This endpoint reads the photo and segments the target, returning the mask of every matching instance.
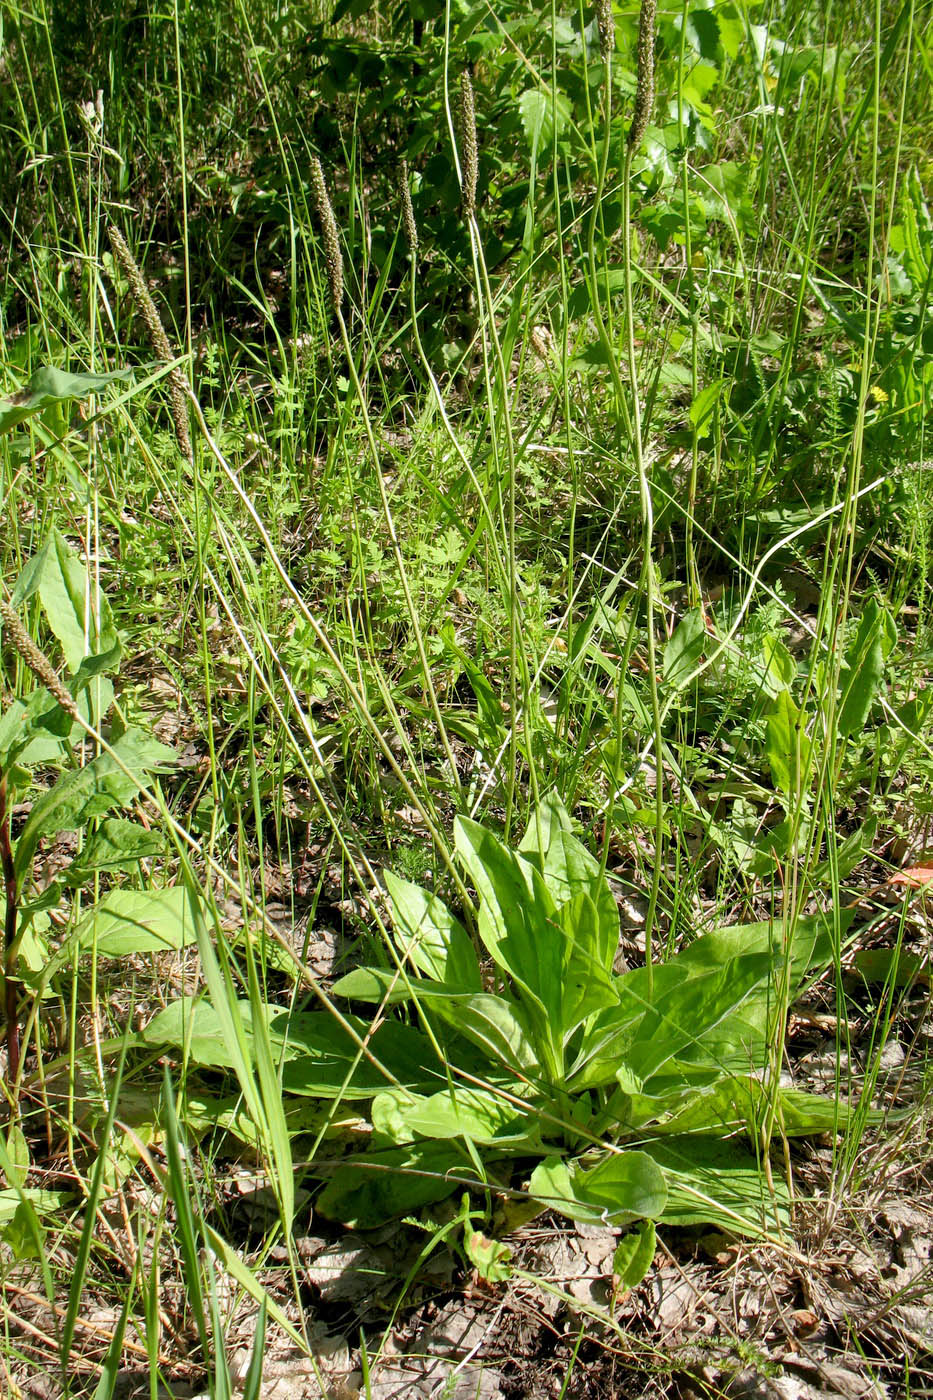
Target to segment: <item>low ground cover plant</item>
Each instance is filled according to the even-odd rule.
[[[460,818],[455,825],[456,853],[479,896],[474,938],[435,895],[390,873],[385,877],[393,931],[390,966],[358,968],[336,982],[332,995],[377,1007],[372,1020],[350,1015],[343,1026],[327,1011],[284,1012],[269,1003],[260,1008],[286,1094],[351,1101],[371,1126],[371,1147],[341,1163],[315,1200],[316,1210],[359,1228],[371,1228],[449,1195],[468,1180],[493,1191],[511,1188],[517,1164],[537,1161],[526,1183],[530,1197],[575,1219],[625,1224],[641,1218],[679,1224],[708,1223],[741,1233],[779,1235],[788,1223],[788,1192],[783,1173],[771,1167],[770,1141],[839,1128],[847,1112],[837,1101],[789,1087],[769,1074],[782,1018],[807,972],[833,962],[834,944],[852,917],[804,916],[789,931],[769,922],[711,930],[660,964],[613,974],[619,942],[619,912],[603,869],[576,837],[560,799],[553,795],[535,810],[519,848],[513,852],[482,825]],[[230,1064],[215,1009],[207,1001],[188,1000],[168,1006],[142,1033],[148,1045],[174,1043],[199,1067]],[[246,1005],[253,1036],[257,1031],[257,1008]]]
[[[604,1307],[565,1349],[578,1299],[563,1296],[536,1353],[560,1360],[554,1394],[597,1393],[576,1360],[612,1332],[612,1353],[671,1378],[687,1354],[652,1328],[668,1256],[686,1273],[712,1249],[702,1288],[727,1319],[701,1349],[760,1370],[859,1348],[919,1393],[926,1323],[902,1311],[918,1287],[927,1149],[931,723],[929,394],[931,389],[930,40],[924,7],[693,0],[671,7],[392,3],[100,7],[0,3],[0,122],[12,154],[0,170],[0,865],[1,869],[0,1392],[91,1397],[184,1382],[228,1400],[238,1367],[248,1400],[261,1396],[263,1366],[284,1342],[317,1365],[316,1324],[338,1312],[314,1246],[419,1240],[393,1284],[393,1323],[425,1259],[451,1248],[502,1311],[527,1283],[521,1226],[610,1242],[614,1301],[631,1289],[630,1332]],[[363,1310],[339,1317],[369,1400],[388,1328]],[[860,1288],[893,1197],[913,1212],[864,1296],[825,1294],[835,1269]],[[735,1313],[769,1290],[746,1335]],[[764,1258],[767,1287],[739,1287]]]

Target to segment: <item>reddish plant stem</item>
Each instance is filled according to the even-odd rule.
[[[8,1063],[8,1084],[12,1093],[19,1072],[20,1050],[17,985],[14,977],[16,957],[15,948],[18,908],[18,890],[10,836],[10,813],[8,808],[6,774],[0,774],[0,861],[5,889],[4,950],[4,993]]]

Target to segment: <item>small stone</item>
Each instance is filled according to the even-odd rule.
[[[890,1040],[884,1046],[881,1051],[878,1062],[880,1071],[890,1071],[898,1068],[904,1064],[906,1057],[906,1051],[903,1045],[897,1040]]]

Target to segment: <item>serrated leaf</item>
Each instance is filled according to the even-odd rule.
[[[464,1220],[464,1245],[467,1256],[481,1278],[490,1283],[498,1283],[510,1279],[512,1271],[509,1262],[511,1255],[511,1249],[502,1243],[473,1228],[467,1216]]]
[[[112,744],[113,755],[105,751],[79,770],[65,774],[35,802],[17,843],[14,860],[17,875],[21,880],[30,869],[37,844],[43,835],[78,829],[95,817],[104,815],[115,807],[125,806],[137,793],[147,777],[166,768],[176,758],[173,751],[139,730],[129,729]],[[124,767],[137,776],[138,781],[123,771]]]
[[[518,98],[518,107],[521,121],[531,153],[535,153],[543,147],[550,147],[556,135],[560,135],[567,124],[570,114],[569,104],[561,93],[557,93],[555,103],[551,93],[539,88],[529,88]]]

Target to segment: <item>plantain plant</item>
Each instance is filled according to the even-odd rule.
[[[355,969],[335,984],[334,997],[376,1008],[371,1017],[265,1007],[261,1018],[280,1061],[283,1093],[352,1104],[365,1123],[366,1148],[311,1167],[327,1177],[315,1203],[322,1213],[359,1228],[373,1227],[470,1186],[497,1191],[519,1190],[578,1221],[708,1223],[749,1235],[778,1233],[788,1219],[789,1195],[781,1174],[771,1172],[763,1126],[775,1101],[779,1136],[788,1137],[837,1127],[845,1112],[835,1101],[770,1082],[768,1048],[785,1028],[775,1023],[778,985],[796,990],[809,970],[828,963],[845,918],[801,917],[791,930],[766,922],[711,930],[655,969],[650,983],[645,968],[613,973],[619,940],[618,907],[599,863],[578,840],[559,797],[552,793],[540,803],[517,850],[511,850],[484,826],[461,817],[455,827],[456,853],[478,896],[477,944],[452,911],[435,895],[388,872],[384,878],[393,927],[390,965]],[[217,1013],[209,1002],[189,999],[169,1005],[142,1033],[146,1043],[183,1045],[193,1061],[216,1068],[232,1064]],[[243,1006],[243,1024],[255,1030],[256,1008]]]

